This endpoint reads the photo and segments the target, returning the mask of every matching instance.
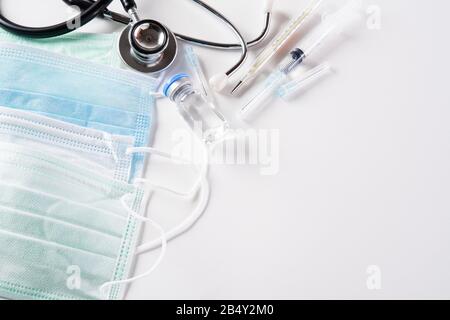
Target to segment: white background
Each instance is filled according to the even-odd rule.
[[[324,48],[306,64],[311,67],[327,59],[336,71],[292,102],[276,101],[251,125],[255,128],[280,130],[279,173],[263,177],[258,166],[214,165],[211,169],[212,194],[210,204],[204,216],[191,231],[170,244],[164,262],[151,276],[131,286],[127,299],[282,299],[317,298],[450,298],[449,246],[450,180],[449,121],[450,117],[449,62],[450,53],[449,36],[449,1],[365,0],[365,6],[376,5],[381,9],[381,29],[355,32]],[[140,0],[141,16],[160,20],[174,30],[215,40],[234,40],[226,28],[187,0]],[[38,26],[60,21],[68,16],[67,8],[61,0],[32,1],[24,0],[2,0],[2,8],[6,15],[19,22]],[[236,23],[248,38],[259,33],[262,23],[261,0],[209,0]],[[181,221],[191,207],[181,201],[163,195],[156,197],[151,209],[152,216],[167,228]],[[162,102],[158,107],[158,128],[156,145],[167,150],[172,147],[171,132],[182,123],[172,107]],[[198,49],[209,76],[223,71],[237,60],[238,54]],[[275,7],[276,15],[272,35],[307,4],[305,0],[277,0]],[[219,107],[231,120],[235,113],[253,94],[249,92],[239,99],[223,96],[218,97]],[[367,286],[367,267],[377,265],[381,271],[381,290],[369,290]],[[103,21],[97,21],[82,30],[92,32],[119,31],[122,26]],[[155,253],[140,258],[136,273],[143,272],[155,259]],[[157,236],[153,230],[147,230],[145,240]],[[179,178],[186,187],[190,181],[180,174]],[[166,175],[171,166],[157,171]],[[113,7],[120,11],[120,3],[116,2]]]

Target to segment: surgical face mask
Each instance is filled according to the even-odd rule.
[[[117,179],[127,181],[123,170],[133,153],[151,153],[167,158],[171,156],[150,148],[132,148],[128,137],[106,136],[96,130],[80,127],[27,112],[0,107],[0,212],[0,239],[15,244],[14,251],[21,255],[28,250],[34,250],[17,243],[17,237],[48,245],[40,248],[40,257],[44,259],[48,270],[55,269],[60,271],[51,273],[31,267],[42,264],[37,255],[30,266],[23,265],[26,261],[15,259],[13,264],[7,259],[5,270],[0,267],[0,296],[12,298],[59,299],[84,298],[122,298],[124,284],[140,279],[154,270],[155,266],[145,273],[130,279],[123,279],[128,272],[134,251],[137,254],[162,247],[160,257],[164,254],[166,241],[175,238],[190,228],[201,215],[207,205],[209,190],[206,180],[206,167],[201,168],[200,179],[189,193],[182,193],[154,185],[143,179],[136,179],[135,187],[125,184],[127,189],[149,195],[152,191],[159,190],[167,191],[180,197],[193,197],[197,189],[201,187],[199,204],[183,223],[169,230],[164,237],[136,247],[136,236],[139,232],[141,220],[151,222],[163,234],[163,230],[152,221],[137,215],[138,210],[134,211],[139,201],[133,205],[126,202],[133,199],[134,191],[97,196],[95,187],[108,190],[108,184],[120,184]],[[65,247],[70,253],[63,251],[64,256],[73,255],[73,248],[101,254],[107,257],[114,256],[118,246],[118,239],[122,239],[120,249],[126,243],[128,247],[125,261],[127,273],[107,279],[105,275],[110,273],[112,267],[100,268],[101,274],[86,274],[81,270],[90,264],[88,269],[98,270],[93,264],[101,264],[104,257],[86,262],[83,254],[70,257],[71,264],[76,260],[81,262],[67,265],[67,274],[60,272],[66,264],[61,263],[62,258],[52,252],[53,247]],[[31,279],[38,274],[45,275],[45,281],[33,281],[34,287],[23,283],[23,279]],[[105,288],[116,288],[116,294],[103,295],[97,291],[99,284]],[[123,230],[131,230],[132,238],[123,241]],[[0,245],[0,256],[12,257],[10,252],[2,251]],[[100,175],[97,185],[88,180]],[[13,291],[20,286],[33,289],[22,291]],[[124,217],[108,214],[123,212],[128,215]],[[43,291],[47,294],[31,294],[30,291]],[[113,172],[116,183],[110,179]],[[14,274],[21,275],[15,279]],[[62,285],[65,278],[67,284]]]
[[[0,107],[0,181],[0,242],[9,244],[0,249],[2,260],[0,271],[0,295],[11,299],[61,299],[122,298],[123,286],[107,286],[106,290],[114,287],[114,293],[100,292],[100,286],[111,281],[122,281],[127,275],[112,271],[122,267],[128,272],[132,259],[135,238],[140,226],[128,208],[133,206],[122,202],[125,195],[133,196],[137,189],[119,181],[128,181],[132,156],[127,154],[127,149],[134,145],[132,137],[112,135],[92,129],[81,127],[28,112]],[[120,260],[117,252],[125,250],[125,245],[127,251]],[[124,230],[133,230],[126,238]],[[140,200],[136,200],[134,206],[138,205]],[[18,258],[25,255],[24,259]]]
[[[162,236],[162,250],[155,266],[142,275],[127,279],[134,259],[135,246],[142,221],[153,222],[140,214],[145,208],[147,194],[133,185],[112,179],[85,168],[70,163],[62,158],[51,156],[36,149],[15,144],[0,142],[0,244],[0,254],[2,261],[0,265],[0,297],[11,299],[122,299],[125,292],[125,284],[149,274],[161,260],[166,247],[166,240]]]
[[[26,265],[28,260],[19,260],[8,251],[0,249],[0,256],[13,258],[5,262],[5,269],[0,268],[0,296],[16,299],[21,298],[49,299],[102,298],[118,299],[123,296],[124,284],[140,279],[153,271],[156,265],[145,273],[130,279],[126,279],[135,251],[136,238],[140,230],[140,221],[150,222],[164,235],[163,230],[152,221],[137,215],[143,197],[150,194],[137,187],[126,184],[130,167],[133,141],[128,137],[112,135],[66,123],[28,112],[0,107],[0,240],[15,244],[14,251],[21,256],[26,252],[40,250],[40,254],[35,256],[32,265]],[[141,246],[161,249],[159,263],[164,253],[166,240],[162,238]],[[43,281],[32,281],[33,285],[23,283],[39,274],[46,277]],[[111,274],[111,270],[120,267],[127,272]],[[79,251],[95,254],[96,258],[88,258]],[[110,258],[115,256],[118,264],[111,267]],[[44,263],[47,267],[47,273],[37,267]],[[47,294],[33,294],[32,291],[45,291]],[[127,253],[118,255],[117,250],[123,252],[125,244]],[[57,254],[52,251],[56,247],[61,249]],[[61,270],[67,265],[66,276]],[[69,266],[60,261],[72,261]],[[82,271],[92,269],[100,273]],[[115,195],[116,186],[122,186]],[[104,192],[100,196],[97,189]],[[16,238],[23,239],[20,244]],[[32,245],[24,240],[31,240]]]
[[[122,167],[115,168],[111,161],[115,154],[119,159],[127,160],[126,155],[134,159],[133,164],[139,158],[143,159],[145,154],[150,153],[170,158],[170,155],[165,154],[151,148],[140,147],[148,142],[142,142],[145,135],[141,134],[136,134],[135,130],[129,131],[125,128],[114,125],[105,125],[105,121],[101,122],[94,121],[90,118],[84,121],[74,121],[80,119],[80,117],[75,118],[63,116],[57,113],[37,111],[32,109],[36,106],[49,106],[55,97],[59,101],[58,93],[50,95],[46,94],[34,96],[32,91],[27,93],[27,82],[25,80],[23,88],[16,97],[18,98],[16,110],[3,110],[3,121],[8,123],[9,127],[4,128],[3,134],[8,138],[3,141],[18,143],[27,148],[35,148],[37,142],[40,148],[46,144],[51,145],[51,148],[45,148],[46,154],[58,155],[70,160],[71,165],[83,166],[95,170],[95,172],[104,174],[110,177],[111,171],[105,172],[92,167],[92,160],[88,163],[82,163],[80,159],[85,160],[87,154],[89,155],[87,161],[101,156],[105,160],[96,162],[103,163],[111,163],[116,172],[123,173],[113,177],[121,180],[128,181],[127,179],[119,178],[124,176]],[[195,183],[193,188],[187,192],[182,192],[162,187],[152,184],[147,180],[134,179],[137,186],[142,186],[148,193],[154,190],[160,190],[167,191],[177,196],[192,198],[197,190],[201,189],[200,201],[198,205],[190,215],[179,225],[170,229],[167,233],[167,239],[174,239],[183,233],[193,225],[201,215],[206,207],[209,195],[209,189],[206,177],[206,166],[200,172],[201,174],[199,180]],[[23,49],[25,52],[19,50],[19,59],[15,56],[9,57],[11,64],[24,62],[28,65],[28,69],[33,75],[36,66],[41,67],[41,60],[36,59],[43,55],[44,66],[48,66],[48,60],[52,61],[52,55],[35,50],[31,50],[31,53],[26,52],[30,50],[15,46],[9,46],[15,53],[19,49]],[[154,268],[152,268],[142,275],[129,279],[124,279],[125,276],[117,276],[113,277],[110,283],[106,285],[106,289],[113,287],[118,293],[107,296],[111,298],[118,298],[122,297],[123,288],[122,284],[135,280],[150,273]],[[126,225],[126,230],[133,230],[133,237],[138,234],[139,226],[138,220],[145,220],[140,216],[136,216],[135,210],[130,210],[129,205],[125,204],[121,201],[122,208],[126,209],[128,219]],[[161,247],[161,256],[165,248],[165,242],[162,238],[142,245],[136,248],[136,253],[142,253],[146,251]],[[70,205],[67,210],[60,211],[57,215],[62,215],[66,214],[63,218],[67,218],[67,213],[70,212],[70,218],[79,217],[82,219],[88,219],[89,213],[82,214],[80,209],[76,206]],[[47,93],[49,88],[44,85],[39,86],[39,73],[30,78],[37,80],[36,83],[30,80],[28,84],[38,92],[43,91]],[[45,201],[41,198],[32,197],[29,193],[17,198],[15,198],[7,203],[24,203],[26,198],[31,199],[34,204],[38,203],[40,205],[38,201]],[[108,155],[108,151],[99,154],[98,152],[91,152],[97,145],[104,146],[106,145],[111,147],[109,151],[119,150]],[[116,222],[109,222],[104,219],[97,219],[102,222],[96,223],[96,227],[102,227],[107,230],[111,228],[111,224]],[[149,78],[136,75],[129,78],[137,78],[143,80],[142,84],[134,86],[139,88],[148,86],[147,81],[153,81]],[[68,74],[79,76],[74,70],[75,66],[71,63],[72,68],[67,68],[67,64],[63,63],[64,71]],[[153,98],[150,92],[151,99],[148,123],[152,124]],[[132,142],[126,138],[131,138],[134,140],[134,148],[129,148],[124,156],[121,151]],[[115,96],[116,90],[116,84],[112,83],[110,95]],[[71,122],[72,124],[63,123],[59,121],[48,119],[47,116]],[[123,109],[115,107],[107,109],[115,114]],[[20,73],[19,82],[27,78],[27,72]],[[39,190],[40,184],[36,182],[33,187],[28,189],[35,191]],[[15,130],[18,125],[22,130],[19,134],[10,130],[13,126]],[[103,97],[107,102],[112,100],[102,89]],[[41,212],[46,212],[54,207],[50,205],[47,207],[41,208]],[[129,241],[129,250],[133,251],[134,245],[133,241]],[[125,269],[128,272],[130,258],[127,254],[127,265]],[[49,82],[51,86],[60,84],[57,80]],[[67,234],[59,238],[60,242],[67,240]],[[80,158],[72,153],[70,156],[68,150],[76,151],[75,154],[79,153]],[[46,291],[54,291],[52,285],[48,285]],[[34,58],[31,61],[36,63],[36,65],[28,61],[29,54]],[[34,112],[42,115],[34,115],[27,111],[31,108]],[[67,111],[58,109],[58,104],[54,104],[54,110],[59,111]],[[105,129],[105,133],[102,134],[95,129]],[[91,73],[94,77],[98,75],[94,72],[95,68],[92,68]],[[37,291],[41,290],[39,286],[43,283],[35,285]],[[146,128],[138,122],[137,128]],[[71,267],[69,271],[77,270],[75,265],[74,269]],[[5,46],[0,45],[0,52]],[[147,101],[146,94],[142,100]],[[94,104],[94,110],[99,106]],[[97,143],[92,143],[93,140],[98,140]],[[61,77],[63,82],[68,80]],[[57,56],[56,63],[61,56]],[[65,195],[60,193],[59,198]],[[79,65],[80,61],[74,59]],[[113,78],[117,72],[110,76]],[[10,81],[15,81],[14,76]],[[85,126],[81,129],[78,125]],[[28,272],[23,273],[28,277]],[[56,298],[62,298],[62,296],[56,296]],[[14,190],[13,195],[18,193]],[[66,107],[65,103],[60,105]],[[27,101],[30,103],[21,104]],[[0,99],[5,98],[0,95]],[[151,128],[147,128],[148,133]],[[16,67],[20,70],[21,66]],[[56,151],[58,148],[63,150]],[[114,285],[115,282],[120,285]],[[163,231],[156,226],[161,232]],[[49,284],[55,283],[50,281]],[[105,79],[101,78],[101,82]],[[132,172],[136,173],[136,169]],[[154,224],[150,219],[150,223]],[[74,162],[72,157],[75,157]],[[121,136],[120,133],[125,134]]]
[[[87,62],[31,48],[3,43],[0,48],[0,106],[29,111],[77,125],[102,131],[110,134],[134,137],[134,147],[140,147],[149,145],[153,128],[154,118],[154,94],[157,84],[155,79],[132,72],[101,66]],[[132,176],[139,175],[143,167],[143,155],[134,155],[133,160]]]
[[[61,157],[80,166],[90,168],[106,176],[125,182],[129,180],[132,156],[127,154],[127,150],[135,145],[133,137],[127,136],[114,135],[96,130],[78,126],[25,111],[0,107],[0,142],[14,143],[27,147],[38,148],[46,153]]]
[[[60,157],[51,156],[38,150],[16,144],[0,143],[0,244],[0,255],[2,259],[0,266],[0,296],[11,299],[119,299],[123,297],[125,283],[134,279],[127,279],[133,259],[135,243],[143,218],[139,215],[145,207],[146,195],[142,190],[132,185],[109,178],[90,170],[73,164]]]
[[[117,51],[118,33],[102,34],[76,33],[72,33],[62,36],[45,39],[39,39],[20,37],[4,30],[0,28],[0,42],[6,42],[30,46],[39,49],[47,50],[56,53],[61,54],[80,59],[113,67],[121,67],[122,63]]]

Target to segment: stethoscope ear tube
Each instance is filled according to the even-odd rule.
[[[136,4],[134,0],[121,0],[123,7],[126,12],[129,12],[131,9],[136,8]]]
[[[120,23],[125,24],[129,24],[130,22],[130,17],[126,15],[120,14],[112,11],[106,8],[103,12],[101,16],[101,17]],[[95,2],[92,0],[63,0],[66,4],[70,6],[74,6],[78,8],[82,11],[86,10]]]
[[[8,31],[17,35],[33,38],[48,38],[63,35],[71,32],[85,25],[96,17],[104,17],[127,25],[131,22],[138,23],[136,5],[135,0],[121,0],[123,6],[126,12],[133,17],[122,15],[108,10],[108,6],[112,3],[113,0],[63,0],[67,5],[76,6],[82,11],[77,16],[65,22],[50,26],[44,27],[30,27],[17,24],[9,20],[0,13],[0,26]],[[236,50],[240,49],[242,52],[239,61],[234,65],[224,74],[219,75],[217,82],[224,83],[242,66],[246,59],[248,54],[248,48],[258,44],[264,40],[268,33],[271,19],[271,9],[273,0],[267,0],[264,8],[266,17],[265,26],[262,33],[255,39],[247,43],[242,35],[232,22],[219,12],[201,0],[191,0],[207,10],[218,18],[231,28],[239,40],[239,44],[232,44],[213,42],[194,38],[179,34],[169,32],[172,43],[172,47],[176,46],[176,42],[175,37],[189,43],[212,48],[231,50]],[[125,45],[121,39],[121,52],[122,58],[128,59],[127,54],[123,53]],[[176,54],[176,49],[169,52],[168,57]]]
[[[235,34],[239,40],[242,53],[239,61],[224,74],[228,77],[234,74],[245,61],[248,55],[248,50],[247,43],[240,32],[234,24],[222,14],[218,11],[201,0],[191,0],[198,4],[210,12],[221,20],[230,27]]]
[[[0,13],[0,26],[10,32],[19,35],[32,38],[48,38],[63,35],[69,33],[82,26],[88,23],[98,16],[101,16],[113,0],[99,0],[92,3],[87,9],[82,11],[79,15],[65,22],[50,26],[44,27],[30,27],[17,24],[9,20]]]

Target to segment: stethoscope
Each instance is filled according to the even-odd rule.
[[[137,10],[137,6],[134,0],[121,0],[123,6],[129,17],[109,10],[108,7],[114,0],[62,0],[69,5],[76,6],[81,10],[79,15],[69,21],[46,27],[28,27],[16,24],[0,14],[0,26],[13,33],[23,36],[37,38],[46,38],[58,36],[69,33],[80,27],[85,25],[97,17],[103,17],[127,25],[119,38],[119,52],[122,59],[128,66],[140,72],[147,73],[158,73],[170,67],[176,58],[178,49],[177,39],[196,45],[210,48],[226,50],[241,50],[240,60],[224,74],[213,77],[212,82],[221,87],[244,63],[248,55],[248,49],[261,43],[268,34],[272,16],[271,11],[273,0],[267,0],[264,7],[265,23],[262,33],[252,41],[246,42],[242,35],[235,25],[217,10],[200,0],[191,0],[207,10],[230,27],[238,39],[240,43],[220,43],[203,40],[172,32],[164,25],[157,21],[148,19],[140,19]]]

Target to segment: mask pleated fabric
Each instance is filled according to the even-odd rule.
[[[158,85],[158,80],[133,72],[111,68],[32,48],[4,43],[0,45],[0,102],[0,106],[29,111],[84,127],[95,129],[111,134],[133,137],[135,146],[140,147],[148,146],[151,142],[153,131],[155,99],[154,94]],[[142,172],[144,159],[142,155],[136,155],[133,159],[131,178],[139,176]]]
[[[13,299],[122,299],[125,292],[125,286],[117,283],[129,277],[142,220],[129,213],[141,214],[146,198],[146,193],[129,182],[143,174],[143,155],[127,154],[129,147],[144,147],[150,144],[153,132],[156,80],[145,76],[27,47],[2,43],[0,49],[0,296]],[[104,283],[112,283],[105,297],[99,289]]]
[[[0,141],[16,143],[24,146],[37,147],[51,154],[60,156],[81,166],[85,166],[118,180],[128,181],[133,158],[127,154],[127,149],[134,146],[134,137],[109,134],[98,130],[82,127],[29,112],[4,107],[0,107]]]
[[[127,183],[118,181],[31,148],[9,143],[0,143],[0,255],[2,259],[0,266],[0,296],[16,299],[103,299],[100,289],[101,285],[113,279],[123,279],[132,256],[131,247],[127,244],[135,242],[136,228],[130,230],[129,217],[124,204],[136,212],[140,212],[143,194],[139,189]],[[110,290],[108,298],[113,299],[121,298],[121,288],[116,286]],[[78,286],[72,287],[70,283],[71,276],[79,276]],[[79,274],[74,275],[70,274],[71,270],[79,270]]]
[[[58,54],[62,54],[71,57],[76,58],[113,67],[122,67],[123,65],[118,54],[117,46],[119,35],[118,33],[99,34],[81,33],[72,33],[65,35],[51,38],[39,39],[20,37],[4,30],[0,28],[0,42],[7,42],[22,45],[30,46],[38,49],[47,50]]]

